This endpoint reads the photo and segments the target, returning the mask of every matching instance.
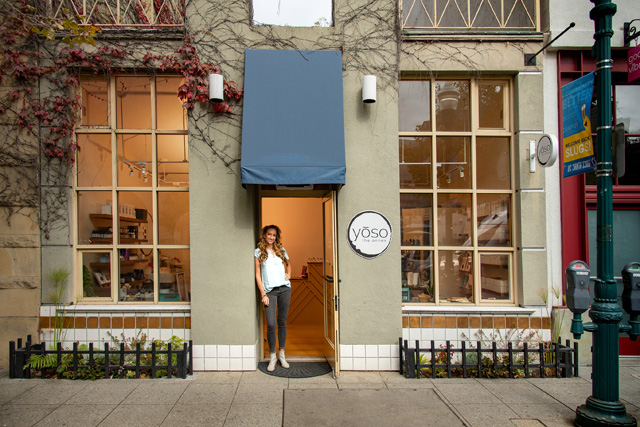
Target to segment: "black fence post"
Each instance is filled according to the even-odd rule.
[[[403,350],[402,337],[399,337],[399,344],[398,342],[399,348],[399,374],[403,375],[403,373],[404,359],[403,361],[404,355]],[[190,365],[193,366],[193,365],[194,364]]]
[[[58,369],[62,362],[62,345],[59,341],[56,345],[56,361],[57,359],[56,367],[57,377],[58,379],[62,379],[62,371],[61,373]]]
[[[76,372],[78,371],[78,342],[74,342],[73,345],[73,371]]]
[[[119,369],[120,371],[119,376],[121,379],[124,378],[125,366],[125,354],[124,343],[120,343],[120,350]]]
[[[43,358],[46,358],[47,352],[46,342],[43,339],[41,342],[41,347]],[[40,370],[40,373],[41,379],[46,379],[46,375],[47,369],[48,368],[44,367]]]
[[[478,339],[477,344],[477,350],[476,348],[477,354],[478,374],[478,378],[482,378],[482,351],[482,343]]]
[[[448,378],[451,378],[452,373],[451,370],[451,360],[450,345],[450,341],[446,340],[448,341],[445,341],[446,345],[446,360],[447,372]]]
[[[189,340],[189,357],[188,374],[192,375],[193,373],[193,341],[191,340]],[[402,363],[401,361],[400,364]]]
[[[9,346],[10,346],[9,357],[9,372],[10,378],[16,378],[16,371],[15,373],[16,365],[16,345],[15,341],[10,341]]]
[[[153,342],[152,343],[152,358],[151,377],[153,379],[155,379],[156,369],[156,345],[155,341]]]
[[[558,378],[561,376],[560,369],[560,354],[559,349],[560,345],[558,341],[557,343],[554,343],[555,358],[556,372],[556,378]]]
[[[435,347],[435,341],[431,339],[430,344],[431,366],[432,366],[432,378],[436,378],[436,366]]]
[[[513,367],[514,362],[513,353],[513,349],[512,342],[508,342],[508,368],[509,378],[514,378]]]
[[[167,351],[168,358],[167,356],[167,378],[172,378],[172,344],[169,342],[167,346],[168,350]]]
[[[466,349],[465,342],[463,341],[461,342],[462,362],[463,378],[467,378],[466,356]]]
[[[25,378],[31,378],[31,370],[29,366],[24,366],[28,361],[30,359],[31,353],[31,335],[28,335],[27,340],[25,344],[25,349],[23,365],[24,375]]]
[[[105,378],[109,378],[110,376],[110,362],[109,347],[108,343],[104,343],[104,357],[105,359],[104,364],[105,374]]]
[[[528,344],[529,343],[525,342],[523,344],[524,364],[525,378],[529,378],[530,377],[529,370],[529,361]]]
[[[136,345],[136,378],[140,378],[140,374],[141,368],[140,370],[141,356],[141,351],[140,342],[137,342]]]

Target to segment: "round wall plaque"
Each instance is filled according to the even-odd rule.
[[[387,218],[379,212],[371,211],[364,211],[355,215],[350,222],[348,228],[348,243],[352,250],[357,254],[365,258],[370,259],[376,258],[380,255],[389,247],[392,237],[392,230],[391,225]]]
[[[557,138],[553,135],[544,134],[539,140],[536,149],[536,153],[537,159],[540,165],[544,167],[549,167],[553,165],[557,159],[558,155],[558,151],[559,147]]]

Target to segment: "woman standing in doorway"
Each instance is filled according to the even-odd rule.
[[[289,368],[284,351],[286,339],[286,324],[291,294],[291,286],[290,282],[291,266],[288,255],[281,242],[281,231],[276,225],[268,225],[262,229],[262,236],[254,253],[256,283],[260,293],[262,302],[264,304],[267,322],[267,337],[270,354],[270,359],[267,370],[274,371],[278,360],[283,368]],[[276,357],[276,313],[277,315],[279,353]]]

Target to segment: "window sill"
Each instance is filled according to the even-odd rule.
[[[540,32],[530,31],[462,31],[442,30],[404,29],[402,35],[402,41],[430,40],[451,41],[466,41],[470,40],[477,41],[521,41],[542,42],[544,39],[544,34]]]
[[[539,308],[508,307],[490,306],[441,306],[429,305],[421,306],[415,305],[407,306],[403,305],[402,310],[403,314],[414,313],[435,313],[444,314],[448,313],[455,314],[505,314],[530,315],[539,312]]]
[[[170,313],[179,312],[190,312],[191,308],[190,304],[125,304],[120,305],[116,304],[88,304],[78,303],[80,304],[69,305],[64,307],[64,311],[68,314],[78,312],[131,312],[160,313],[166,312]],[[55,316],[55,305],[41,305],[40,310],[40,316]]]

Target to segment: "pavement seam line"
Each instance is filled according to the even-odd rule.
[[[432,381],[434,387],[433,389],[436,394],[446,405],[462,422],[466,427],[471,427],[471,424],[440,391],[434,381]]]
[[[159,423],[159,425],[161,425],[165,422],[169,415],[176,406],[181,397],[185,394],[186,390],[188,389],[191,384],[188,384],[184,389],[171,408],[167,413],[165,417],[163,418],[162,422]]]
[[[239,385],[242,381],[242,377],[244,376],[244,372],[242,372],[236,384],[236,388],[233,395],[232,399],[227,410],[223,424],[223,426],[226,425],[228,417],[239,388]]]
[[[106,420],[106,418],[110,416],[126,399],[131,393],[139,387],[139,384],[137,384],[120,402],[115,405],[113,409],[106,414],[96,425],[98,426]]]

